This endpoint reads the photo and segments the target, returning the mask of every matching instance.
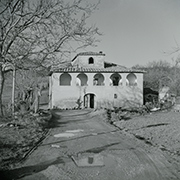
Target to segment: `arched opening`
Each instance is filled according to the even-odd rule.
[[[94,64],[94,59],[95,58],[91,57],[89,59],[89,64]]]
[[[122,79],[120,75],[117,73],[115,73],[110,76],[111,82],[112,84],[110,85],[117,86],[121,84],[121,79]]]
[[[72,79],[70,74],[66,73],[64,73],[60,75],[60,85],[63,86],[70,86],[71,84],[71,79]]]
[[[96,74],[95,73],[93,80],[93,85],[96,86],[103,86],[104,84],[104,76],[100,73]]]
[[[86,86],[87,84],[87,82],[88,78],[86,74],[82,73],[77,75],[76,84],[78,86]]]
[[[85,94],[84,97],[84,107],[87,108],[94,108],[95,106],[95,94],[89,93],[90,94]]]
[[[136,86],[137,84],[137,78],[135,74],[131,73],[129,74],[128,74],[126,78],[127,80],[127,85],[132,86]]]

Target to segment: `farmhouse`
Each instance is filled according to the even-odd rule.
[[[62,68],[54,67],[51,68],[49,80],[50,84],[49,91],[49,109],[58,108],[63,109],[86,108],[110,108],[117,107],[134,106],[138,106],[143,104],[143,72],[141,71],[129,69],[123,66],[111,63],[105,61],[105,54],[101,52],[84,52],[76,55],[74,59],[67,66]]]

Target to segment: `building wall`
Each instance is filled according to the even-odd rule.
[[[90,55],[92,56],[82,55],[78,56],[72,63],[73,66],[83,67],[84,68],[88,67],[95,68],[104,68],[104,56],[103,54],[101,55]],[[93,58],[94,59],[94,63],[93,64],[89,64],[89,58]]]
[[[49,97],[50,97],[50,108],[60,108],[64,109],[69,108],[78,108],[79,106],[83,109],[85,105],[84,102],[85,101],[84,96],[88,94],[94,94],[94,108],[108,108],[130,106],[138,106],[143,104],[143,73],[134,73],[137,78],[135,86],[129,86],[126,78],[129,73],[119,73],[122,77],[120,86],[112,86],[112,82],[109,77],[114,73],[101,73],[104,77],[104,85],[100,86],[95,86],[93,81],[96,73],[84,73],[87,77],[87,81],[86,86],[80,86],[80,83],[77,83],[77,76],[81,73],[68,73],[71,77],[71,86],[64,85],[60,85],[60,76],[64,73],[53,73],[50,78],[50,83],[51,85]]]

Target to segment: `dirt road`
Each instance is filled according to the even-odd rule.
[[[4,172],[4,178],[8,179],[37,180],[91,180],[169,180],[167,179],[176,180],[180,179],[175,168],[162,153],[160,150],[154,150],[140,141],[127,134],[122,133],[119,129],[106,123],[106,121],[103,116],[91,110],[73,110],[69,111],[56,111],[55,113],[57,117],[52,120],[51,129],[47,137],[19,168],[8,172]]]

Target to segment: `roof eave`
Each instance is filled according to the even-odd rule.
[[[82,70],[58,70],[50,71],[49,75],[52,75],[54,73],[65,73],[63,72],[70,73],[82,73],[80,72],[87,73],[145,73],[144,71],[140,71],[128,70],[86,70],[80,69]]]

